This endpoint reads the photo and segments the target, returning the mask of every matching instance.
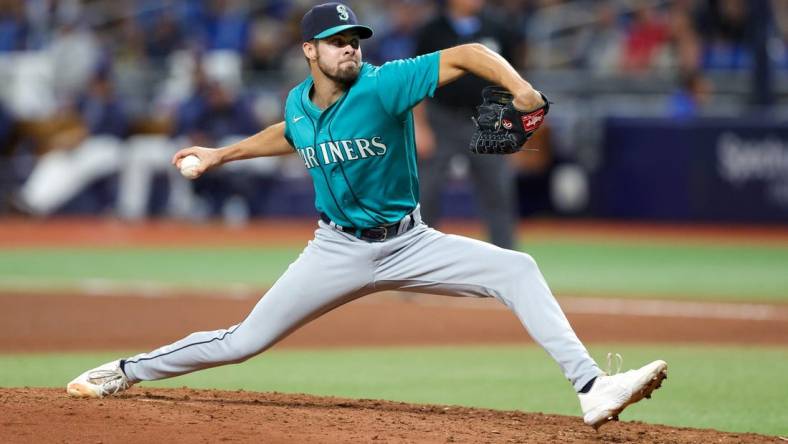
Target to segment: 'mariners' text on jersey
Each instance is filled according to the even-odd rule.
[[[415,209],[419,201],[417,160],[412,108],[426,97],[432,96],[439,81],[440,53],[436,52],[409,59],[390,61],[380,66],[363,63],[357,78],[335,101],[325,108],[317,106],[313,100],[315,89],[314,80],[311,75],[290,91],[285,104],[285,138],[295,149],[313,181],[316,209],[336,223],[345,227],[368,228],[394,224]]]
[[[310,146],[297,149],[299,155],[304,162],[306,167],[310,169],[321,165],[326,165],[338,162],[352,161],[365,158],[385,155],[387,151],[387,147],[380,136],[376,136],[369,139],[360,138],[350,140],[330,141],[318,144],[317,148]]]

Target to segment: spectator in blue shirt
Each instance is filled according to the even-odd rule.
[[[4,1],[0,1],[0,52],[6,52],[17,51],[26,49],[28,34],[30,29],[25,17],[24,2]]]
[[[669,107],[668,114],[675,119],[687,119],[697,117],[700,113],[704,105],[708,100],[711,89],[710,83],[699,71],[695,70],[694,71],[686,72],[681,75],[679,89],[670,96],[669,103]]]
[[[246,10],[240,6],[234,6],[227,0],[214,0],[206,18],[205,48],[211,50],[232,50],[239,53],[245,53],[249,42],[250,21]]]
[[[103,68],[96,73],[85,92],[76,101],[76,110],[81,118],[87,132],[91,135],[111,135],[122,139],[128,135],[129,123],[125,108],[121,100],[115,93],[110,73],[108,68]]]
[[[217,81],[206,78],[204,74],[198,70],[196,82],[197,86],[194,94],[179,107],[176,118],[175,136],[187,136],[192,144],[202,146],[215,146],[222,138],[237,135],[250,135],[259,130],[259,125],[255,120],[253,111],[249,102]]]

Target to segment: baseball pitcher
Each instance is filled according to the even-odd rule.
[[[114,361],[83,373],[67,385],[69,395],[81,397],[101,397],[121,392],[138,382],[168,378],[211,367],[244,361],[266,350],[304,324],[341,305],[374,292],[392,290],[459,296],[496,298],[512,310],[535,341],[548,352],[577,392],[586,423],[596,428],[617,416],[625,407],[651,394],[666,376],[667,364],[659,359],[639,369],[613,375],[602,372],[573,331],[531,256],[475,240],[441,233],[421,222],[412,108],[439,87],[470,73],[501,86],[484,90],[470,149],[479,155],[499,155],[518,151],[548,114],[548,102],[501,57],[479,44],[463,45],[405,60],[398,60],[375,66],[362,62],[361,40],[371,37],[373,29],[359,24],[351,8],[339,3],[325,3],[308,10],[301,23],[302,49],[312,74],[289,92],[285,106],[285,120],[233,145],[215,149],[194,146],[178,151],[172,160],[176,166],[189,154],[200,158],[197,175],[231,161],[296,152],[314,181],[319,219],[314,238],[241,323],[222,330],[194,333],[176,342],[142,354]]]

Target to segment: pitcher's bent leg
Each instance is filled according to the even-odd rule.
[[[227,329],[194,333],[172,344],[126,359],[123,368],[130,382],[164,379],[211,367],[241,362],[266,350],[302,325],[343,304],[372,291],[369,282],[369,274],[363,273],[364,259],[342,249],[341,242],[330,243],[319,239],[324,233],[316,237],[299,258],[261,299],[243,322]],[[352,263],[358,272],[355,278],[347,276]]]
[[[564,374],[578,392],[592,379],[602,374],[600,369],[576,335],[560,306],[552,294],[534,259],[525,253],[511,251],[511,263],[512,281],[507,285],[502,285],[498,298],[514,312],[536,342],[545,349],[560,366]]]
[[[384,286],[409,291],[460,296],[496,297],[514,312],[531,336],[559,365],[576,390],[580,390],[588,382],[602,373],[574,332],[532,257],[524,253],[499,248],[490,244],[459,236],[447,235],[426,227],[420,227],[402,238],[396,252],[383,266],[378,268],[378,287]]]

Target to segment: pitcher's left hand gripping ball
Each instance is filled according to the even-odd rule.
[[[520,111],[514,107],[512,94],[502,87],[496,86],[488,86],[482,90],[483,103],[477,107],[478,116],[473,118],[476,128],[470,143],[470,151],[479,154],[510,154],[520,151],[525,143],[542,124],[549,110],[549,103],[546,97],[540,92],[544,104],[530,111]]]

